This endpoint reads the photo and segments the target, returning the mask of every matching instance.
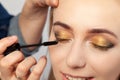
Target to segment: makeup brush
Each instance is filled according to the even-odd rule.
[[[20,50],[21,48],[25,48],[39,46],[48,46],[55,45],[59,42],[57,41],[47,41],[49,42],[45,42],[37,44],[24,45],[20,45],[19,43],[16,43],[10,46],[5,50],[4,54],[5,56],[10,53],[16,50]]]

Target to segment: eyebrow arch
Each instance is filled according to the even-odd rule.
[[[108,30],[104,29],[91,29],[93,30],[89,30],[88,33],[106,33],[111,35],[115,37],[116,38],[118,37],[112,32]]]
[[[62,22],[58,21],[53,24],[55,26],[56,25],[61,26],[66,29],[72,30],[70,26]]]

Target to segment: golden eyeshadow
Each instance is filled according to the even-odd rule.
[[[113,45],[111,41],[107,39],[103,38],[105,37],[99,36],[93,36],[91,40],[92,44],[94,44],[97,48],[97,46],[100,47],[109,48],[113,47]]]
[[[69,33],[65,32],[55,32],[55,36],[58,38],[63,39],[70,39],[71,37]]]

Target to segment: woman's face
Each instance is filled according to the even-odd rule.
[[[51,33],[50,40],[58,40],[59,44],[49,47],[50,51],[50,55],[52,64],[53,70],[56,80],[117,80],[117,79],[120,74],[120,5],[118,1],[113,0],[66,0],[60,0],[58,8],[54,9],[53,14],[53,25]]]

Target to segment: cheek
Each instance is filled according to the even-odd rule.
[[[53,66],[55,65],[56,68],[56,63],[58,65],[64,63],[62,62],[66,62],[63,60],[65,60],[71,47],[71,43],[65,43],[65,44],[58,42],[58,44],[56,45],[50,46],[49,49],[51,61]],[[52,28],[51,34],[49,40],[51,41],[56,40],[53,30]]]
[[[52,64],[56,66],[56,64],[60,65],[58,64],[63,64],[68,54],[69,48],[70,47],[66,47],[62,45],[57,44],[59,45],[56,45],[49,47],[50,56]]]
[[[98,75],[107,76],[112,77],[112,76],[120,74],[120,61],[119,63],[120,59],[120,55],[118,52],[118,54],[114,52],[110,52],[112,53],[102,54],[97,54],[96,52],[97,55],[94,54],[94,55],[89,56],[89,62],[91,67],[92,65],[92,67],[95,71],[96,73],[97,71]]]
[[[65,60],[67,55],[66,49],[64,47],[60,47],[57,45],[49,47],[49,50],[51,61],[53,72],[56,79],[60,79],[61,77],[59,76],[61,76],[60,72],[63,66],[64,67],[65,66],[64,62],[65,64]]]
[[[65,53],[65,49],[63,47],[59,46],[59,42],[57,45],[49,46],[49,51],[52,64],[53,67],[54,65],[57,66],[55,65],[61,63],[64,58],[65,58],[65,54],[62,53]],[[52,32],[49,40],[51,41],[56,40],[55,36],[53,32],[52,30]]]

